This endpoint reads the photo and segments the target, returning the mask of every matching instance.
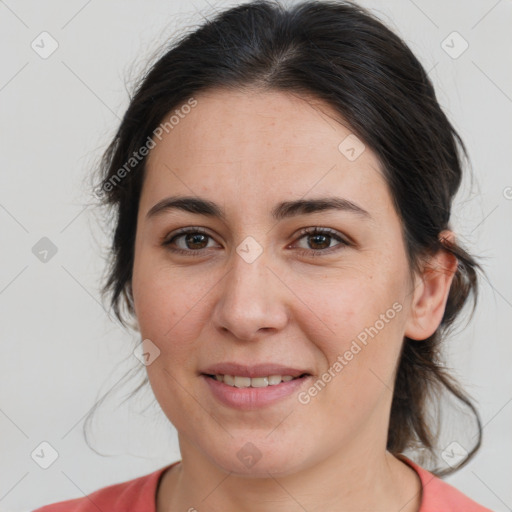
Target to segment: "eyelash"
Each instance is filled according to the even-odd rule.
[[[297,249],[304,256],[321,256],[326,255],[352,245],[353,244],[344,238],[337,232],[328,228],[312,227],[314,228],[305,228],[301,230],[299,240],[306,236],[327,235],[335,239],[340,242],[338,245],[325,249],[318,250],[312,249]],[[214,238],[203,229],[198,227],[190,227],[188,228],[182,228],[169,239],[164,241],[162,245],[172,252],[179,254],[184,254],[188,256],[200,256],[208,249],[191,250],[187,250],[176,248],[171,248],[170,245],[178,238],[187,234],[202,234],[210,238]]]

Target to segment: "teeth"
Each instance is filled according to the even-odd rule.
[[[282,376],[280,375],[273,375],[265,377],[252,378],[239,376],[225,375],[214,375],[215,379],[220,382],[223,382],[229,386],[241,388],[252,387],[257,388],[270,386],[279,384],[283,382],[293,381],[294,377],[287,375]]]

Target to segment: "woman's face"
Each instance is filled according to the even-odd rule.
[[[196,96],[194,108],[186,108],[150,152],[138,213],[132,286],[136,314],[142,339],[150,340],[147,373],[157,401],[179,433],[182,457],[235,472],[255,475],[282,474],[297,471],[336,454],[359,458],[385,445],[396,363],[411,321],[414,287],[410,277],[400,222],[375,154],[351,135],[351,131],[328,116],[329,108],[317,101],[323,112],[299,97],[279,92],[239,93],[216,91]],[[310,376],[264,388],[234,388],[203,375],[222,362],[243,365],[249,373],[258,365],[272,364],[292,368]],[[147,212],[169,197],[185,197],[214,203],[222,216],[171,206]],[[300,203],[321,200],[338,201],[338,208],[300,207]],[[323,232],[305,235],[302,230],[316,227]],[[287,372],[271,368],[261,370],[271,375]],[[177,235],[181,228],[191,228],[192,233]],[[247,379],[236,379],[238,385],[247,385]]]

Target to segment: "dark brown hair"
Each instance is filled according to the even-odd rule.
[[[452,201],[461,183],[463,157],[469,161],[465,146],[438,103],[432,83],[421,64],[402,40],[367,10],[351,2],[307,1],[287,7],[271,1],[254,1],[224,11],[173,43],[141,79],[114,138],[103,156],[97,192],[102,204],[112,211],[115,225],[110,261],[102,293],[108,295],[116,316],[125,326],[124,313],[134,316],[131,285],[137,213],[144,175],[146,157],[140,157],[140,149],[148,144],[158,127],[171,113],[201,91],[216,88],[235,90],[254,87],[264,90],[277,90],[322,99],[379,158],[397,211],[400,217],[411,271],[418,270],[425,256],[444,250],[456,256],[458,265],[440,327],[428,339],[416,341],[405,338],[398,364],[389,424],[387,449],[396,455],[411,450],[417,453],[421,464],[440,476],[458,469],[472,457],[481,444],[481,421],[472,402],[446,370],[440,357],[441,342],[471,294],[476,305],[478,264],[460,245],[439,239],[440,231],[449,228]],[[439,466],[441,437],[439,423],[432,413],[445,393],[467,409],[477,425],[472,447],[465,446],[467,456],[456,468]]]

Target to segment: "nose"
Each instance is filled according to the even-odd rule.
[[[255,339],[264,332],[278,331],[284,328],[288,322],[287,295],[287,288],[279,277],[277,271],[270,264],[264,251],[255,261],[248,262],[234,251],[227,273],[219,284],[219,295],[214,308],[212,320],[217,328],[222,331],[231,333],[234,338],[242,340],[251,340]]]

